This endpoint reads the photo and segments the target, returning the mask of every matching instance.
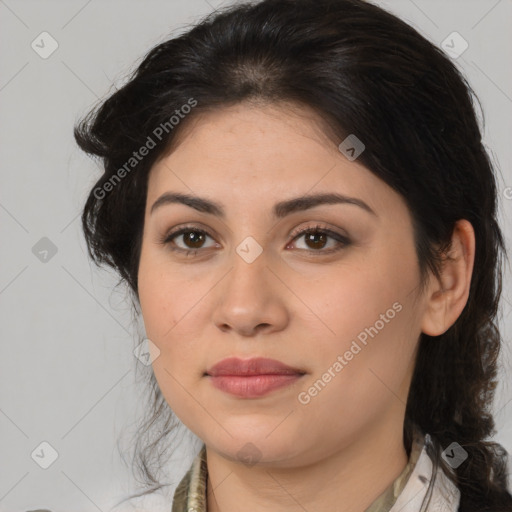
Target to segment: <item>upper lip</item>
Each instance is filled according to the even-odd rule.
[[[303,370],[291,367],[277,360],[259,357],[244,360],[234,357],[221,360],[206,371],[206,374],[212,376],[227,376],[231,375],[236,376],[266,375],[271,374],[278,375],[305,374]]]

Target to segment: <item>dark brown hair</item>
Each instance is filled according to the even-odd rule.
[[[381,8],[362,0],[266,0],[232,6],[211,14],[182,34],[157,45],[146,55],[127,83],[89,113],[75,128],[76,141],[83,150],[102,159],[104,171],[87,199],[81,219],[90,255],[97,264],[109,264],[127,282],[137,303],[137,277],[149,170],[155,162],[169,151],[169,145],[188,122],[201,112],[248,101],[274,103],[285,102],[314,109],[324,121],[336,146],[349,134],[355,134],[366,146],[358,161],[403,196],[412,215],[417,255],[424,285],[429,270],[437,276],[450,242],[456,220],[470,220],[476,235],[475,261],[468,302],[455,324],[442,335],[434,338],[422,333],[406,410],[403,441],[409,451],[413,424],[430,434],[440,452],[456,440],[468,453],[468,459],[454,471],[441,459],[443,469],[461,491],[460,511],[512,511],[512,498],[507,489],[507,452],[488,438],[496,432],[491,410],[501,341],[496,319],[502,280],[503,237],[497,222],[497,192],[493,167],[484,147],[474,107],[476,97],[469,84],[447,56],[410,26]],[[176,423],[151,373],[152,412],[142,423],[137,445],[137,465],[149,485],[159,483],[156,474]],[[150,136],[154,145],[146,157],[125,167],[134,152],[148,142]],[[197,102],[185,117],[183,106],[193,102]],[[159,140],[154,131],[164,125],[166,129]],[[169,121],[173,115],[181,118],[176,124]]]

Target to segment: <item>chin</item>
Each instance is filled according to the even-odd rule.
[[[281,466],[286,467],[291,459],[296,459],[299,455],[299,440],[288,435],[284,430],[278,434],[275,431],[271,433],[275,426],[275,421],[272,427],[266,424],[264,429],[258,429],[258,434],[255,434],[254,424],[249,428],[245,429],[241,428],[231,438],[225,431],[221,439],[212,439],[209,435],[204,440],[205,444],[225,458],[237,462],[245,464],[249,466],[257,465],[266,465],[276,467]]]

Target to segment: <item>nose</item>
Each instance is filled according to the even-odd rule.
[[[285,329],[289,321],[289,310],[286,303],[287,295],[287,289],[276,275],[276,271],[268,266],[268,259],[264,250],[254,261],[246,260],[234,251],[232,261],[231,270],[217,288],[217,294],[213,319],[216,326],[224,332],[232,331],[244,337],[254,336],[263,333],[267,334]]]

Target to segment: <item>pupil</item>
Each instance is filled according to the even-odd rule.
[[[204,236],[200,233],[199,233],[191,231],[192,232],[188,232],[187,242],[191,242],[192,244],[196,244],[198,245],[193,245],[194,248],[200,247],[202,240],[200,239]]]
[[[317,248],[321,248],[324,246],[325,242],[325,234],[316,232],[318,233],[311,233],[307,235],[306,239],[311,242],[315,245],[319,242],[315,241],[315,237],[320,237],[321,239],[320,243],[320,247],[314,247]]]

